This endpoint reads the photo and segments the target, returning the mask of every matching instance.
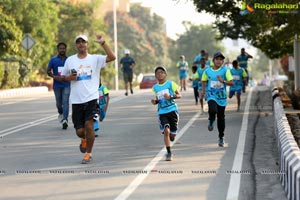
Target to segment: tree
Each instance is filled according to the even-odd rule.
[[[4,14],[10,16],[14,19],[15,25],[14,27],[19,30],[18,37],[15,41],[15,46],[20,47],[21,40],[25,33],[29,33],[34,39],[36,43],[31,50],[27,52],[23,49],[14,48],[18,51],[15,51],[10,55],[19,60],[19,70],[16,70],[15,74],[19,74],[20,77],[15,77],[16,80],[19,80],[20,84],[24,84],[25,76],[28,76],[29,71],[28,66],[31,70],[32,74],[35,72],[41,73],[45,73],[44,69],[47,62],[52,51],[50,47],[54,46],[55,42],[54,38],[57,31],[58,18],[57,12],[58,10],[56,6],[53,2],[44,0],[40,1],[34,0],[15,0],[13,1],[7,0],[0,1],[0,5]],[[6,39],[5,42],[10,41]],[[10,53],[8,50],[6,53]]]
[[[21,41],[21,38],[22,34],[20,28],[17,26],[15,21],[13,17],[7,14],[3,13],[3,10],[0,4],[0,57],[11,54],[16,54],[18,53],[20,49],[19,49]]]
[[[277,13],[271,13],[270,10],[265,9],[256,9],[252,12],[247,14],[241,15],[241,6],[244,1],[239,0],[233,1],[225,0],[194,0],[194,4],[196,5],[198,12],[206,12],[215,16],[216,20],[214,24],[219,33],[218,39],[229,38],[234,39],[243,38],[249,41],[254,46],[258,48],[270,58],[278,58],[283,55],[290,54],[293,52],[293,41],[295,34],[300,34],[300,22],[298,16],[298,9],[296,14],[289,13],[283,14]],[[299,2],[295,0],[283,1],[285,0],[278,0],[277,3],[288,3],[295,4]],[[270,5],[273,1],[269,1]],[[250,7],[254,5],[249,4]]]
[[[163,18],[155,14],[150,15],[150,9],[140,6],[140,4],[133,4],[130,9],[130,13],[124,12],[117,12],[118,42],[118,55],[123,56],[125,49],[130,49],[131,53],[134,58],[136,62],[134,73],[137,75],[140,73],[152,73],[156,65],[161,64],[168,66],[172,63],[169,54],[169,41],[166,35],[164,26],[164,22]],[[108,31],[109,35],[113,35],[113,13],[111,12],[105,16],[105,21],[108,27]]]
[[[176,63],[179,59],[179,55],[184,55],[189,64],[190,68],[191,67],[195,57],[202,49],[206,50],[209,54],[209,56],[211,56],[217,51],[223,51],[224,47],[220,44],[220,42],[215,40],[217,33],[213,28],[212,26],[208,25],[194,25],[189,22],[183,22],[184,25],[186,30],[183,34],[179,35],[179,37],[176,42],[176,50],[172,53],[176,54],[172,57],[175,57],[173,65],[175,67]],[[172,72],[177,75],[178,74],[177,69],[173,67]]]

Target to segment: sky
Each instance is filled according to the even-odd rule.
[[[208,24],[214,22],[214,17],[207,14],[197,13],[196,8],[191,0],[132,0],[129,2],[141,2],[143,6],[147,6],[152,7],[153,11],[154,12],[162,17],[166,20],[166,28],[167,34],[170,38],[177,39],[176,34],[180,34],[184,33],[185,29],[181,22],[185,21],[189,21],[197,25],[202,24]]]

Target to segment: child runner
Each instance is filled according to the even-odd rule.
[[[99,89],[98,87],[99,97],[98,102],[100,110],[100,117],[97,117],[97,115],[94,119],[94,125],[95,137],[98,137],[98,135],[97,133],[100,128],[98,120],[101,122],[103,121],[106,115],[106,112],[108,108],[110,96],[109,98],[109,91],[106,87],[106,86],[102,84],[101,80],[100,79]]]
[[[166,148],[167,152],[166,157],[166,161],[171,161],[172,159],[171,145],[170,144],[172,140],[173,142],[177,133],[179,117],[177,103],[176,105],[175,99],[181,98],[181,94],[178,90],[178,85],[174,82],[167,79],[167,72],[164,66],[157,66],[155,70],[155,76],[158,81],[158,83],[153,86],[152,89],[156,95],[156,99],[151,99],[151,103],[154,105],[158,104],[157,109],[158,114],[160,129],[164,137],[164,141]]]
[[[205,58],[201,58],[200,61],[200,66],[197,70],[197,71],[199,78],[198,87],[199,93],[199,97],[201,108],[202,114],[204,114],[204,103],[203,98],[204,100],[204,94],[203,96],[201,92],[202,90],[202,83],[201,79],[204,71],[205,71],[207,67],[206,64],[206,60]]]
[[[180,56],[180,61],[177,62],[176,66],[179,70],[180,87],[180,91],[182,91],[184,89],[185,92],[186,90],[186,81],[188,73],[188,63],[185,59],[185,56],[183,55]]]
[[[214,127],[213,125],[217,114],[217,124],[219,135],[219,139],[218,144],[220,147],[224,147],[224,141],[225,119],[225,110],[227,103],[226,85],[233,85],[233,79],[229,69],[222,67],[225,58],[221,52],[214,53],[213,62],[214,66],[206,69],[202,76],[202,95],[206,94],[206,99],[208,103],[209,122],[208,127],[208,131],[212,131]],[[207,84],[207,92],[205,89]]]
[[[237,59],[236,61],[235,59],[232,63],[233,68],[231,69],[230,70],[231,73],[233,77],[234,85],[232,86],[230,86],[229,98],[232,98],[235,94],[236,92],[237,102],[237,112],[241,111],[240,110],[240,98],[243,86],[243,81],[244,83],[247,79],[247,75],[246,71],[242,68],[239,67]]]
[[[199,94],[198,87],[198,83],[200,79],[199,80],[199,75],[197,71],[197,65],[194,64],[192,67],[192,74],[191,78],[188,79],[191,81],[192,81],[192,86],[194,91],[195,105],[198,105]]]

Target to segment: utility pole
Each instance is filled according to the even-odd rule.
[[[115,77],[115,90],[117,91],[119,90],[118,73],[118,53],[117,36],[117,15],[116,11],[117,3],[118,0],[114,0],[113,5],[113,10],[114,26],[114,52],[116,57],[115,64],[115,70],[116,74]]]

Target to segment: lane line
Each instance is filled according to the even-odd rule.
[[[57,114],[55,115],[53,115],[43,118],[30,122],[25,123],[20,125],[5,129],[5,130],[0,131],[0,139],[1,139],[6,136],[31,127],[51,121],[57,119]],[[116,96],[111,99],[110,104],[120,101],[125,98],[127,97],[125,96]],[[2,134],[3,133],[5,134]]]
[[[232,171],[241,171],[242,167],[243,157],[245,145],[246,136],[248,123],[249,113],[249,109],[251,100],[252,92],[253,89],[251,88],[248,94],[244,112],[241,129],[239,134],[239,138],[232,168]],[[226,200],[238,200],[239,198],[240,181],[241,177],[241,173],[231,173],[230,176],[230,181],[228,189],[227,194]]]
[[[0,139],[1,139],[6,136],[17,132],[31,127],[36,126],[40,124],[48,122],[53,120],[57,118],[57,115],[53,115],[45,118],[42,118],[42,119],[31,122],[30,122],[13,127],[5,130],[1,131],[1,133],[6,132],[5,134],[0,135]]]
[[[166,150],[164,146],[160,151],[148,164],[143,170],[144,171],[148,172],[147,173],[143,173],[138,175],[119,195],[114,199],[116,200],[126,200],[142,183],[149,174],[154,167],[159,163],[164,156],[166,152]],[[188,129],[200,115],[201,114],[201,110],[194,115],[192,119],[190,119],[186,125],[181,129],[175,138],[174,142],[170,143],[172,147],[176,142]]]

